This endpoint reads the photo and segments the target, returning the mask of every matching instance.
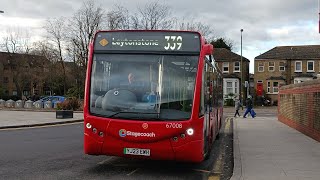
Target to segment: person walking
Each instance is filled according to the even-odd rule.
[[[253,119],[255,116],[252,112],[253,104],[251,96],[249,95],[246,101],[246,110],[244,116],[243,114],[243,118],[246,118],[246,116],[249,112],[252,117]]]
[[[235,118],[237,114],[240,118],[239,110],[241,106],[242,108],[243,106],[238,98],[236,98],[235,101],[235,109],[236,111],[234,116]]]

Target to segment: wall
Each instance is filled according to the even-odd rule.
[[[278,108],[278,120],[291,127],[307,135],[320,142],[320,80],[314,80],[306,82],[297,84],[288,85],[281,87],[278,97],[279,101]]]

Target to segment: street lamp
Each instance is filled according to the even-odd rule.
[[[0,13],[4,13],[4,11],[0,10]]]
[[[242,52],[242,35],[243,29],[240,30],[241,34],[241,64],[240,62],[241,70],[240,68],[241,74],[241,81],[240,85],[241,91],[241,95],[242,103],[244,103],[244,95],[243,88],[244,90],[243,85],[243,67]]]

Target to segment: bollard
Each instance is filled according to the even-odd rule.
[[[52,103],[49,99],[49,101],[46,101],[44,104],[44,108],[47,109],[51,109],[52,107]]]
[[[37,109],[39,109],[43,108],[43,102],[41,101],[37,101],[34,103],[34,107]]]
[[[13,108],[14,106],[15,101],[14,101],[10,99],[11,100],[6,101],[6,107],[9,108]]]
[[[24,107],[24,108],[31,109],[32,109],[33,105],[33,101],[29,100],[25,102]]]
[[[23,104],[22,100],[19,100],[15,102],[15,108],[23,108]]]
[[[5,106],[5,101],[2,99],[0,99],[0,108],[6,107]]]

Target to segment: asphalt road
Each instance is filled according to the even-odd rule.
[[[107,156],[91,156],[83,154],[83,123],[78,124],[50,127],[32,128],[24,129],[0,130],[0,179],[49,179],[91,179],[172,179],[229,179],[232,174],[233,165],[232,134],[232,121],[230,118],[225,124],[227,129],[223,128],[219,139],[215,142],[210,159],[200,164],[190,164],[174,162],[138,160]]]

